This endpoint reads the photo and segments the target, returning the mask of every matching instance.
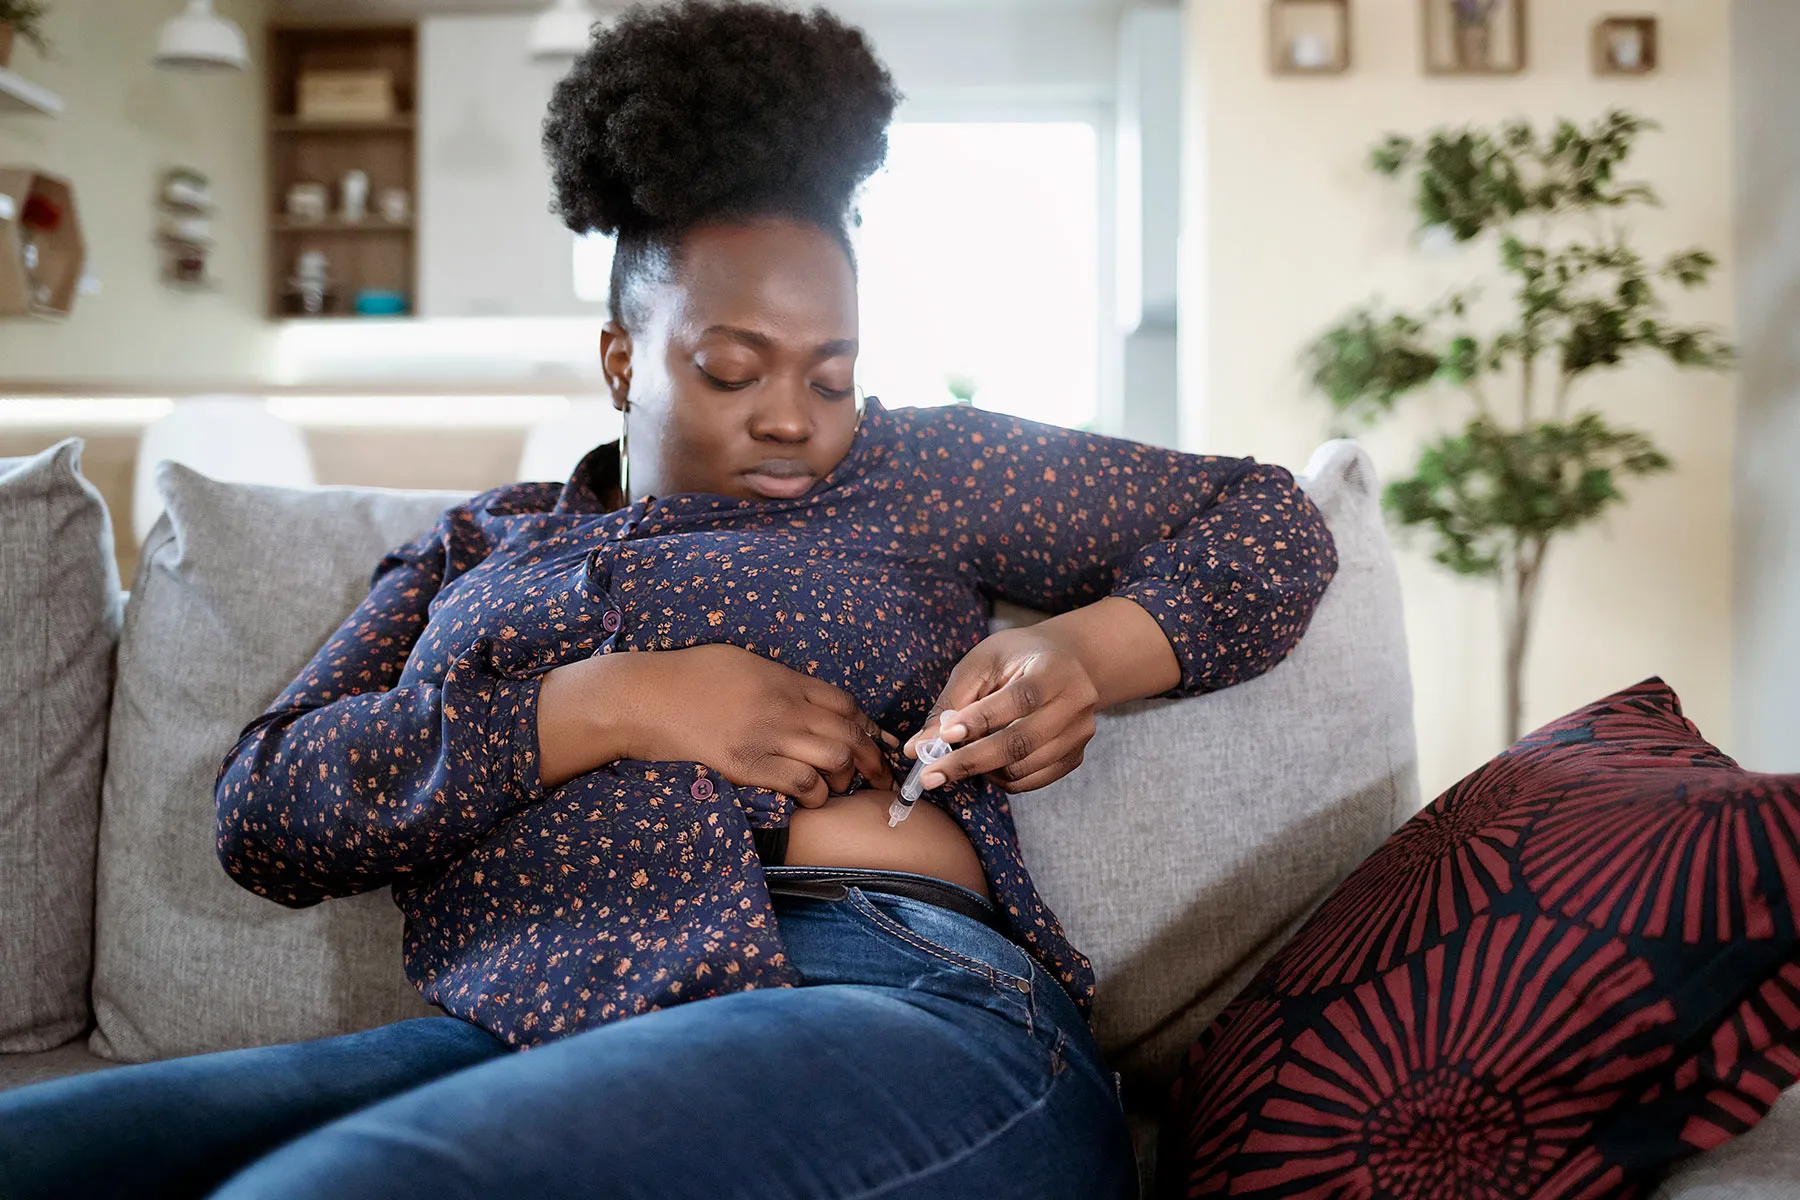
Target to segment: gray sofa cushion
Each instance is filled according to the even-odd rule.
[[[238,888],[220,869],[214,851],[212,786],[222,757],[244,725],[265,708],[366,593],[371,570],[387,550],[417,535],[463,496],[331,489],[310,492],[218,483],[180,466],[164,463],[157,480],[168,510],[145,545],[126,615],[114,701],[99,846],[93,1051],[106,1058],[133,1061],[333,1035],[431,1012],[404,978],[400,957],[401,919],[386,891],[291,912]]]
[[[1767,1117],[1745,1134],[1674,1169],[1652,1200],[1791,1200],[1800,1194],[1800,1089],[1791,1089],[1780,1097]]]
[[[90,1073],[120,1066],[92,1054],[85,1040],[78,1040],[53,1050],[24,1054],[0,1054],[0,1092],[44,1082]]]
[[[88,986],[92,963],[93,866],[109,699],[122,604],[108,514],[96,489],[79,474],[82,442],[70,439],[32,458],[0,460],[0,691],[0,1052],[44,1051],[77,1037],[89,1022]]]
[[[1012,804],[1033,879],[1098,972],[1095,1031],[1139,1104],[1158,1106],[1184,1050],[1318,903],[1419,804],[1411,689],[1397,573],[1380,513],[1375,473],[1366,455],[1351,442],[1323,445],[1300,480],[1333,529],[1341,566],[1295,654],[1266,675],[1222,692],[1186,700],[1143,702],[1102,715],[1080,772]]]

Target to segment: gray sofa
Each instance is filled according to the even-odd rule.
[[[0,1089],[130,1062],[338,1034],[429,1012],[400,970],[400,917],[384,892],[291,912],[247,894],[225,878],[213,855],[211,785],[221,754],[359,600],[373,563],[461,497],[349,489],[291,491],[217,482],[170,464],[158,476],[167,511],[147,541],[128,603],[112,568],[106,507],[79,475],[80,443],[69,441],[34,458],[0,461]],[[1130,705],[1107,714],[1078,775],[1014,804],[1033,877],[1099,972],[1096,1029],[1123,1075],[1139,1128],[1147,1132],[1183,1049],[1334,885],[1418,805],[1407,659],[1398,586],[1367,457],[1351,443],[1322,446],[1302,478],[1334,529],[1343,566],[1299,651],[1267,676],[1211,697]],[[1761,1200],[1800,1195],[1800,1101],[1792,1092],[1753,1134],[1681,1168],[1658,1194],[1666,1200]]]

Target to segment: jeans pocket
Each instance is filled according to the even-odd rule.
[[[929,928],[941,915],[922,901],[882,896],[879,902],[859,887],[849,887],[848,901],[856,913],[880,932],[917,952],[984,981],[998,992],[1012,996],[1029,1009],[1033,990],[1029,959],[997,933],[987,938],[989,931],[966,918],[943,912],[943,922],[969,923],[971,938],[945,937]],[[928,914],[925,920],[907,918],[907,909],[914,905]]]

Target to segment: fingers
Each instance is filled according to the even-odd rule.
[[[829,784],[814,764],[780,754],[771,753],[760,757],[746,774],[746,782],[749,786],[760,787],[791,797],[796,803],[805,808],[818,808],[823,806],[832,794]]]
[[[860,733],[871,740],[896,749],[900,746],[899,739],[882,729],[863,712],[853,697],[839,688],[804,676],[808,680],[804,695],[808,702],[855,725]]]
[[[897,747],[898,739],[876,727],[872,721],[862,718],[866,725],[854,723],[846,730],[846,736],[850,737],[855,769],[870,786],[883,789],[895,787],[891,763],[881,746]]]
[[[1071,773],[1082,765],[1085,750],[1078,750],[1074,754],[1066,756],[1049,767],[1016,780],[1001,780],[998,785],[1009,794],[1019,794],[1039,789]]]
[[[840,688],[809,676],[800,676],[804,680],[802,694],[808,702],[844,718],[861,721],[868,721],[857,702],[849,693]]]
[[[944,725],[941,736],[953,744],[980,739],[1033,713],[1043,706],[1045,698],[1038,683],[1030,678],[1017,678],[991,694],[955,710],[954,720]]]
[[[1063,765],[1073,758],[1078,766],[1087,744],[1096,729],[1091,716],[1084,724],[1078,723],[1045,742],[1024,758],[1011,762],[992,772],[995,782],[1004,788]],[[1065,775],[1071,766],[1063,769]]]
[[[893,787],[892,769],[875,739],[882,734],[867,718],[849,719],[822,712],[817,713],[810,729],[788,731],[776,748],[782,756],[811,766],[823,777],[834,794],[848,793],[858,773],[871,786],[885,788]]]
[[[1052,715],[1040,713],[1018,720],[988,736],[961,746],[927,770],[921,781],[929,791],[949,782],[974,776],[999,772],[1012,764],[1028,761],[1041,750],[1058,744],[1057,735],[1063,732],[1063,725]],[[1068,742],[1061,742],[1061,754],[1067,754]]]
[[[995,686],[990,668],[988,643],[983,642],[962,659],[953,670],[943,689],[934,703],[924,724],[905,744],[904,751],[908,757],[917,758],[917,743],[941,735],[942,717],[946,714],[959,715],[964,706],[974,703]]]

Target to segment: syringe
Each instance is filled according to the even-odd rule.
[[[917,761],[905,780],[898,795],[890,805],[889,816],[889,827],[893,828],[906,819],[925,790],[922,784],[922,777],[928,767],[951,753],[952,746],[937,736],[917,744]]]

